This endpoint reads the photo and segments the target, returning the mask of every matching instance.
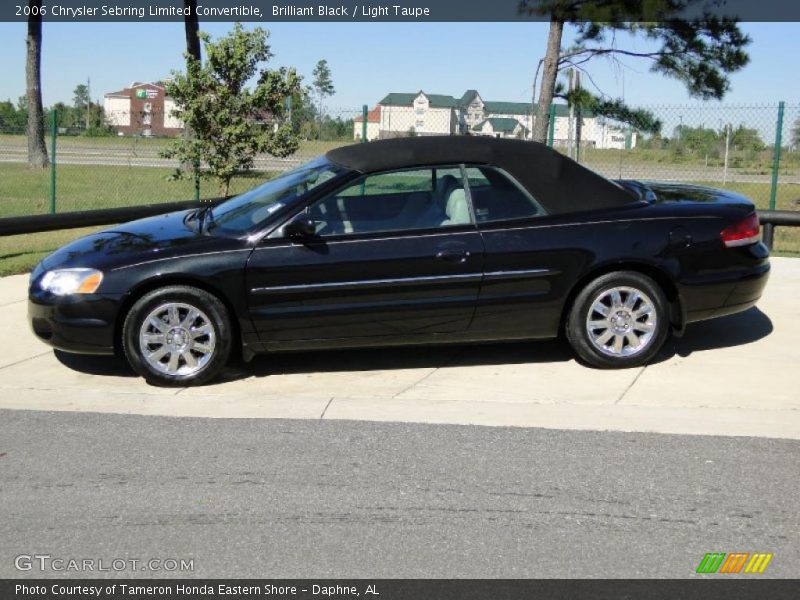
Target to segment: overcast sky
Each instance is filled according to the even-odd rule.
[[[546,46],[547,23],[504,24],[500,23],[433,24],[373,23],[269,23],[270,41],[275,56],[273,65],[295,66],[310,84],[312,67],[321,58],[328,59],[337,93],[327,104],[353,110],[364,104],[373,105],[388,92],[424,91],[459,96],[468,88],[478,89],[484,99],[530,102],[533,71]],[[74,86],[90,77],[93,99],[126,86],[132,81],[150,81],[168,77],[172,69],[181,68],[184,45],[183,23],[44,23],[42,76],[44,103],[71,102]],[[800,23],[746,23],[741,26],[752,37],[750,65],[732,77],[732,90],[723,102],[727,104],[773,104],[780,100],[800,105],[800,83],[795,62],[800,56]],[[647,61],[626,58],[627,67],[621,69],[599,58],[588,67],[600,90],[613,97],[623,97],[634,105],[697,104],[678,81],[649,73]],[[25,24],[0,22],[0,74],[0,99],[16,99],[25,92]],[[231,23],[201,23],[201,27],[216,37],[231,29]],[[643,43],[622,41],[620,46],[643,48]]]

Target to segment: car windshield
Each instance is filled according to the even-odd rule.
[[[281,175],[245,193],[230,199],[217,206],[205,219],[208,231],[218,229],[226,233],[245,233],[256,229],[265,223],[274,214],[311,190],[346,170],[327,161],[323,156],[302,166]]]

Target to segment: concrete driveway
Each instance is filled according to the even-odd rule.
[[[4,343],[0,358],[0,408],[10,409],[238,418],[336,419],[491,425],[578,429],[800,438],[800,259],[774,258],[771,280],[760,306],[740,315],[693,325],[682,339],[671,342],[658,361],[646,367],[621,371],[599,371],[578,365],[563,341],[449,347],[327,352],[262,356],[249,365],[230,368],[222,382],[201,388],[167,389],[150,387],[117,358],[82,357],[53,352],[30,333],[25,316],[27,275],[0,279],[0,334]]]

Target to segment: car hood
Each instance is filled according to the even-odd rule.
[[[44,259],[40,265],[45,269],[80,267],[103,268],[137,260],[145,261],[157,255],[161,257],[169,257],[172,253],[185,252],[187,247],[193,245],[203,246],[212,242],[214,238],[198,231],[196,222],[186,219],[192,211],[181,211],[143,219],[115,226],[103,231],[80,238],[62,247]]]

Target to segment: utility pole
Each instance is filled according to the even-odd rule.
[[[731,125],[726,123],[726,132],[725,151],[724,160],[723,183],[724,186],[727,182],[728,170],[729,146],[730,142]]]
[[[567,152],[569,157],[573,159],[573,149],[574,127],[575,111],[574,102],[569,102],[568,125],[568,135]],[[570,67],[569,74],[569,93],[573,92],[575,85],[575,69]]]
[[[89,132],[88,131],[90,127],[90,117],[91,97],[90,78],[91,77],[87,76],[87,103],[85,121],[85,131]]]
[[[575,154],[573,158],[580,163],[580,155],[581,147],[580,149],[582,134],[582,113],[580,104],[575,105]],[[580,71],[575,70],[575,82],[574,89],[579,91],[581,88],[581,76]]]

